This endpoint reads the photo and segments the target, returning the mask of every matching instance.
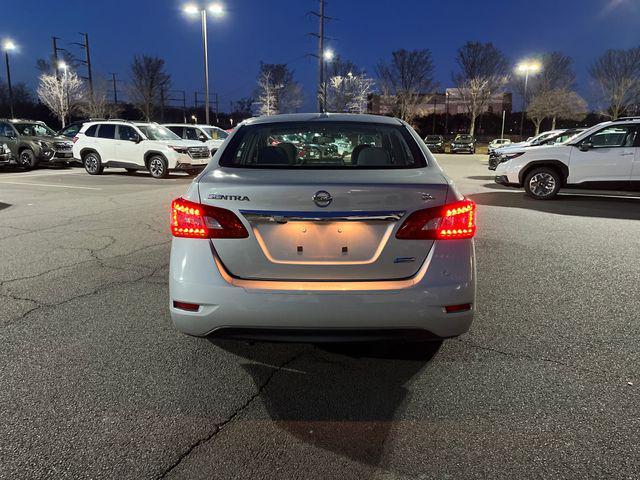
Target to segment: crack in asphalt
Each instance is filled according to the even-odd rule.
[[[55,308],[81,298],[89,297],[116,286],[120,286],[130,284],[134,284],[141,281],[144,281],[153,276],[159,271],[167,267],[169,263],[165,263],[152,269],[151,272],[143,274],[133,280],[117,281],[110,282],[97,286],[94,290],[77,295],[56,303],[49,304],[33,299],[15,296],[9,292],[0,294],[0,295],[17,300],[34,302],[35,306],[18,316],[3,322],[4,326],[15,323],[22,320],[35,311],[45,308]]]
[[[171,242],[171,240],[167,240],[162,242],[151,244],[145,246],[116,256],[105,258],[99,258],[92,256],[92,258],[78,262],[63,265],[32,275],[22,277],[12,278],[0,281],[0,288],[7,284],[22,280],[27,280],[34,279],[65,268],[69,268],[92,262],[97,260],[100,264],[106,268],[111,268],[123,270],[124,269],[102,264],[105,261],[119,258],[139,252],[146,249],[167,244]],[[67,249],[74,250],[86,250],[91,252],[91,249],[84,247],[71,248],[67,247]]]
[[[499,349],[499,348],[485,346],[460,338],[455,338],[454,340],[460,343],[470,346],[479,350],[487,351],[512,358],[525,359],[549,363],[573,369],[580,372],[593,374],[607,376],[607,372],[599,370],[593,370],[557,360],[545,357],[538,357],[521,352],[513,352]]]
[[[282,363],[278,367],[274,368],[267,378],[258,388],[255,393],[248,398],[241,406],[233,411],[226,419],[221,422],[214,424],[212,432],[206,436],[198,440],[187,448],[176,460],[176,461],[157,476],[156,480],[164,479],[169,474],[177,467],[198,447],[210,441],[217,436],[217,434],[224,430],[224,427],[230,423],[256,400],[262,393],[277,373],[278,373],[305,354],[307,351],[303,350]]]

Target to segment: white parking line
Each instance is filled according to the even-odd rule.
[[[0,184],[19,185],[33,186],[40,187],[64,188],[74,189],[93,190],[102,190],[102,188],[91,187],[77,186],[58,185],[48,184],[29,183],[23,182],[9,182],[1,181]]]
[[[17,175],[21,178],[30,177],[28,178],[35,177],[48,176],[71,175],[87,175],[84,171],[79,172],[77,171],[53,171],[51,172],[22,172]],[[17,174],[12,174],[15,175]]]

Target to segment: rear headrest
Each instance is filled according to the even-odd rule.
[[[367,146],[360,150],[355,160],[354,164],[364,166],[372,166],[389,165],[391,164],[388,152],[382,147]]]
[[[266,165],[286,165],[290,164],[288,157],[284,150],[284,149],[274,146],[267,146],[261,148],[258,152],[256,163]]]
[[[282,149],[286,154],[288,158],[290,164],[294,164],[296,162],[298,150],[294,144],[286,142],[278,144],[278,148]]]
[[[366,144],[357,144],[352,151],[351,156],[351,162],[353,165],[357,164],[357,160],[359,155],[362,150],[363,149],[368,147],[370,145]]]

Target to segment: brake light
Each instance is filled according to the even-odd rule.
[[[171,231],[173,236],[185,238],[248,238],[248,232],[238,217],[231,211],[220,208],[189,201],[179,197],[172,202],[171,210]]]
[[[476,211],[476,205],[472,200],[465,200],[441,206],[416,211],[411,214],[400,227],[396,235],[396,239],[426,239],[439,240],[472,238],[476,231],[475,215]]]

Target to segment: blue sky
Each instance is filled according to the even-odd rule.
[[[330,47],[346,59],[350,59],[371,73],[379,59],[388,57],[393,50],[428,48],[432,51],[438,80],[442,87],[449,86],[456,49],[467,40],[492,41],[513,61],[547,51],[558,50],[572,57],[578,77],[578,90],[589,99],[591,92],[586,71],[593,59],[609,48],[627,48],[640,45],[640,0],[619,0],[459,1],[398,0],[394,2],[374,0],[327,0],[327,14],[338,19],[327,25]],[[133,54],[145,53],[165,58],[176,89],[187,90],[191,100],[195,89],[202,90],[202,54],[199,22],[181,14],[183,2],[171,0],[112,0],[108,1],[44,0],[17,1],[1,0],[5,15],[0,26],[0,36],[13,38],[21,49],[11,58],[13,81],[36,85],[35,59],[50,55],[52,34],[62,38],[60,45],[81,53],[69,43],[81,40],[77,32],[89,31],[95,72],[105,74],[113,72],[126,79]],[[304,87],[307,110],[314,107],[316,61],[306,55],[315,51],[314,39],[306,34],[317,29],[317,21],[306,13],[318,7],[316,0],[224,0],[227,16],[208,22],[212,89],[220,94],[221,110],[228,110],[230,101],[251,94],[260,61],[289,64]]]

